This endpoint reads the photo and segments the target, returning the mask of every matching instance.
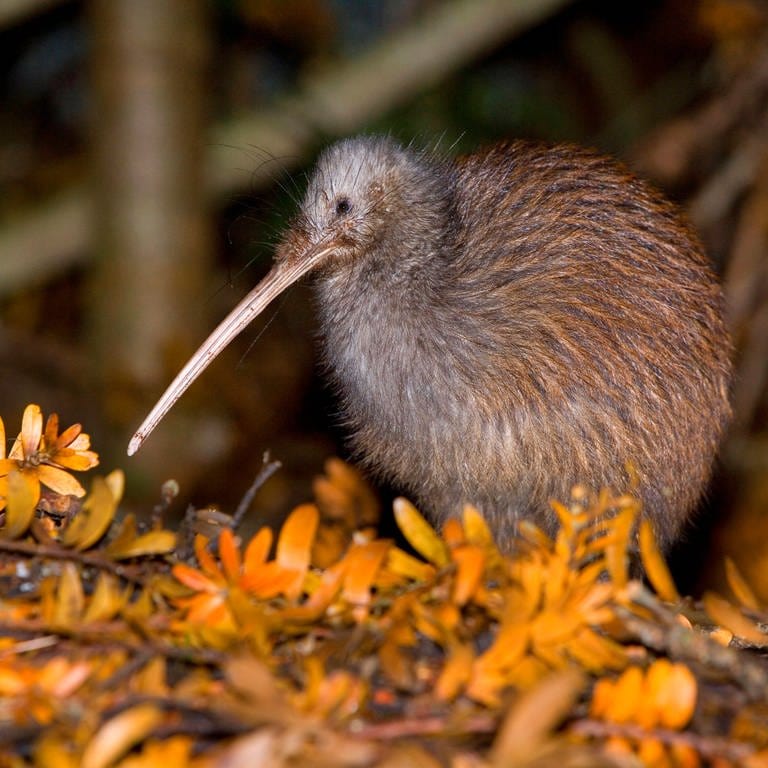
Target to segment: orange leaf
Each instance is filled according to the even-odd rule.
[[[139,755],[127,757],[119,763],[119,768],[163,768],[167,766],[171,768],[187,768],[192,765],[189,761],[194,744],[191,737],[184,735],[168,737],[162,741],[153,740],[144,744]]]
[[[555,499],[551,499],[549,503],[552,510],[556,513],[560,527],[566,534],[569,538],[573,537],[576,531],[574,523],[575,517],[572,511],[563,503]]]
[[[325,471],[333,485],[344,492],[348,499],[347,506],[353,507],[357,515],[357,520],[349,521],[357,525],[375,525],[379,517],[379,505],[375,495],[360,472],[345,462],[332,456],[325,462]]]
[[[469,505],[464,505],[462,513],[462,520],[465,534],[468,542],[482,547],[494,547],[495,545],[492,533],[485,519],[476,507]]]
[[[127,602],[122,609],[122,615],[130,621],[143,623],[155,614],[156,608],[153,589],[149,587],[145,587],[141,591],[138,596],[130,602]]]
[[[640,551],[642,562],[649,580],[661,599],[670,602],[680,602],[680,597],[668,568],[658,548],[651,524],[649,520],[644,519],[640,522],[639,535]]]
[[[732,641],[734,636],[732,632],[722,627],[718,627],[709,633],[709,637],[721,645],[725,647],[729,646]]]
[[[85,490],[81,484],[68,472],[58,467],[44,464],[40,464],[36,469],[37,477],[41,483],[60,495],[72,495],[79,498],[85,496]]]
[[[176,545],[176,534],[168,530],[155,530],[139,536],[119,550],[110,549],[110,555],[116,560],[140,556],[166,554],[174,550]]]
[[[340,591],[347,565],[346,559],[325,570],[322,574],[319,585],[304,604],[296,608],[287,608],[282,611],[281,616],[293,616],[295,611],[303,611],[308,621],[314,617],[318,617],[331,603]]]
[[[711,592],[706,592],[703,599],[705,609],[714,622],[730,631],[736,636],[758,646],[765,646],[768,642],[768,636],[759,630],[757,626],[743,615],[741,611],[723,598]]]
[[[56,627],[71,628],[78,626],[84,609],[85,601],[84,591],[79,573],[74,563],[68,562],[62,566],[61,576],[58,581],[52,622]]]
[[[659,766],[659,768],[663,768],[671,766],[663,743],[657,739],[649,738],[642,738],[639,743],[639,748],[637,754],[641,765],[646,766]]]
[[[67,447],[80,453],[87,452],[90,447],[90,436],[81,432]],[[95,453],[91,455],[96,459],[96,463],[98,463],[98,458]]]
[[[435,685],[435,696],[441,701],[450,701],[457,697],[464,686],[469,682],[475,657],[474,651],[471,645],[462,643],[455,643],[448,649],[446,661]]]
[[[521,519],[518,524],[518,535],[525,541],[533,545],[536,549],[546,550],[550,549],[552,545],[552,539],[540,528],[528,519]]]
[[[527,624],[512,624],[501,627],[492,645],[476,660],[475,669],[481,675],[489,669],[508,669],[512,666],[524,655],[529,643],[529,629]]]
[[[134,514],[130,513],[124,517],[117,533],[105,548],[106,552],[110,555],[112,551],[118,551],[129,544],[136,537],[136,520]]]
[[[540,612],[532,622],[530,626],[532,641],[538,645],[561,645],[571,639],[579,628],[584,624],[577,605],[569,610],[563,611],[545,609]]]
[[[448,634],[457,628],[461,619],[461,614],[458,608],[452,602],[443,602],[433,607],[431,612],[433,619],[442,630],[448,630]]]
[[[247,573],[266,562],[268,556],[272,545],[273,533],[269,527],[263,527],[258,532],[249,542],[245,550],[243,570]]]
[[[219,579],[223,577],[216,560],[208,548],[208,539],[201,534],[196,534],[194,541],[194,549],[196,558],[203,572],[214,578]]]
[[[516,575],[522,589],[522,594],[520,598],[520,605],[516,606],[522,618],[528,617],[539,609],[546,574],[544,568],[540,562],[518,562]]]
[[[443,525],[442,530],[442,536],[446,544],[451,548],[464,544],[466,540],[463,528],[460,522],[455,518],[448,518]]]
[[[490,707],[499,707],[501,703],[501,691],[509,685],[509,676],[500,670],[496,669],[483,670],[483,674],[478,674],[475,664],[472,675],[465,691],[468,698]]]
[[[29,404],[25,409],[22,419],[22,426],[19,438],[21,444],[24,457],[29,457],[37,451],[42,435],[42,428],[43,424],[41,410],[39,406],[35,404]]]
[[[260,598],[267,599],[283,594],[292,599],[298,598],[303,587],[306,572],[282,567],[275,561],[271,561],[241,577],[240,588]]]
[[[63,447],[68,446],[82,433],[82,426],[79,424],[73,424],[57,436],[59,420],[57,414],[53,413],[48,418],[45,431],[46,443],[49,446]]]
[[[440,620],[435,614],[434,610],[422,603],[417,603],[412,604],[411,611],[411,621],[414,628],[423,635],[437,643],[443,643],[445,640],[445,629]]]
[[[82,768],[107,768],[132,747],[147,737],[163,721],[163,713],[161,709],[151,704],[142,704],[123,711],[103,724],[86,747],[82,757]]]
[[[73,547],[79,550],[84,550],[94,545],[106,532],[113,520],[117,507],[117,500],[113,495],[109,485],[104,478],[96,477],[93,481],[90,494],[85,500],[81,509],[74,518],[67,526],[61,537],[62,543],[66,546]]]
[[[676,768],[701,768],[702,763],[699,754],[695,748],[688,744],[674,742],[668,747],[672,760],[672,765]],[[744,764],[744,768],[753,768],[748,761]]]
[[[597,680],[593,689],[589,712],[590,717],[597,719],[602,719],[606,717],[612,703],[615,693],[615,686],[612,680],[606,678],[602,678]]]
[[[609,736],[605,742],[605,749],[608,754],[613,754],[622,757],[634,756],[635,754],[632,744],[628,739],[618,736]],[[629,764],[636,765],[636,758],[634,758],[632,763]]]
[[[569,562],[569,558],[566,556],[553,558],[549,561],[547,572],[542,574],[544,578],[542,586],[544,597],[544,604],[548,607],[554,609],[560,608],[567,594],[566,590],[569,582],[573,575]]]
[[[26,532],[32,521],[40,495],[40,485],[34,475],[23,471],[12,471],[7,477],[8,495],[5,516],[5,523],[2,529],[3,536],[13,539],[18,538]]]
[[[411,546],[428,561],[439,567],[443,567],[449,564],[450,560],[448,549],[445,543],[437,534],[432,527],[411,503],[404,498],[400,497],[394,500],[394,513],[398,526]]]
[[[630,666],[617,680],[614,687],[614,694],[605,711],[605,719],[611,722],[622,724],[632,721],[637,710],[643,693],[644,683],[643,671],[638,666]]]
[[[336,521],[343,521],[345,525],[354,528],[356,524],[354,512],[354,503],[351,499],[348,492],[334,484],[331,480],[324,476],[318,476],[312,482],[312,490],[318,506],[322,510],[324,518]]]
[[[463,545],[451,551],[452,560],[458,565],[453,587],[453,600],[456,605],[463,606],[473,597],[481,581],[484,572],[486,559],[485,550],[476,545]]]
[[[57,466],[64,467],[71,470],[80,471],[85,471],[91,468],[97,464],[98,460],[95,453],[89,451],[85,452],[78,451],[68,448],[62,448],[57,451],[54,460]]]
[[[125,484],[125,475],[123,471],[119,469],[116,469],[106,475],[105,480],[116,503],[119,503],[123,495]]]
[[[167,667],[166,660],[160,656],[155,656],[148,660],[144,667],[135,674],[133,681],[136,691],[142,695],[162,697],[167,697],[170,691],[167,681]]]
[[[568,654],[589,671],[600,672],[606,669],[620,669],[625,666],[627,659],[625,648],[609,638],[599,634],[589,627],[582,627],[578,632],[568,643]]]
[[[186,618],[191,623],[230,631],[234,631],[234,625],[232,616],[226,601],[225,593],[221,592],[216,594],[201,593],[189,599],[180,599],[177,603],[187,611]]]
[[[595,583],[591,578],[587,583],[592,583],[587,590],[580,590],[577,608],[586,623],[593,624],[602,624],[613,618],[613,609],[609,607],[615,592],[613,585],[606,582]],[[598,567],[593,573],[599,573],[599,564],[591,564]]]
[[[295,508],[290,514],[283,525],[278,539],[276,553],[276,562],[285,569],[306,573],[310,565],[312,544],[316,533],[319,520],[319,513],[315,504],[304,504]]]
[[[350,495],[354,495],[358,492],[360,484],[364,483],[361,475],[352,467],[337,457],[329,457],[326,461],[324,467],[326,473],[333,484]]]
[[[639,698],[633,719],[635,723],[646,729],[650,730],[659,724],[662,708],[666,702],[666,690],[670,683],[672,668],[672,663],[667,659],[662,658],[651,664],[645,674],[644,687],[644,693]]]
[[[510,678],[515,686],[521,691],[529,690],[535,687],[546,677],[553,673],[553,668],[533,655],[525,655],[510,671]],[[559,671],[567,671],[561,660]]]
[[[254,704],[265,705],[264,714],[278,722],[290,722],[295,715],[287,701],[284,688],[280,685],[276,676],[265,661],[247,653],[235,653],[229,655],[221,667],[229,686],[236,691],[242,694]]]
[[[367,617],[372,585],[390,547],[390,542],[381,539],[364,544],[351,546],[345,558],[346,566],[343,584],[342,597],[353,606],[353,615],[359,623]]]
[[[109,620],[116,616],[125,602],[124,596],[120,589],[116,578],[110,574],[103,572],[99,574],[94,591],[88,601],[88,606],[83,617],[83,624]]]
[[[29,681],[26,675],[21,670],[17,671],[10,668],[0,668],[0,696],[16,696],[29,689]]]
[[[749,609],[756,611],[760,610],[760,605],[756,596],[738,569],[735,563],[730,557],[725,557],[725,568],[727,581],[733,593],[741,605]]]
[[[409,654],[403,653],[403,646],[412,646],[416,644],[416,636],[410,626],[405,624],[400,624],[389,632],[380,646],[378,652],[379,665],[384,675],[397,686],[405,690],[412,688],[415,679],[414,675],[413,662]]]
[[[543,664],[548,671],[566,669],[569,665],[565,646],[561,644],[550,644],[538,642],[534,637],[532,640],[532,654],[525,659],[521,663],[535,659]],[[523,688],[527,687],[536,682],[536,678],[532,678],[529,684],[519,681],[516,676],[519,672],[516,669],[514,680],[516,684]]]
[[[72,663],[61,657],[54,657],[44,668],[38,680],[38,684],[52,695],[58,698],[66,698],[72,695],[77,689],[81,687],[91,674],[92,668],[90,663],[83,661]]]
[[[529,761],[533,764],[541,749],[551,739],[551,734],[572,709],[585,685],[584,676],[578,671],[570,669],[547,676],[530,690],[515,700],[500,726],[492,748],[492,764],[497,766],[522,765]]]
[[[179,581],[188,587],[198,592],[204,592],[213,594],[220,592],[221,586],[200,571],[182,563],[178,563],[173,566],[172,571],[173,576]]]
[[[226,579],[231,583],[236,583],[240,576],[241,560],[238,542],[233,532],[230,528],[224,528],[219,535],[219,556],[224,572]]]
[[[44,731],[40,738],[35,742],[34,755],[35,763],[40,766],[56,766],[56,768],[81,768],[79,760],[72,747],[71,741],[54,733],[53,728],[47,732]]]
[[[660,726],[678,730],[684,728],[692,718],[696,703],[697,695],[697,681],[690,669],[684,664],[677,663],[671,665],[667,682],[658,698],[658,702],[660,717]]]
[[[364,692],[361,681],[345,670],[335,670],[322,675],[314,674],[317,681],[316,691],[312,692],[316,699],[313,703],[312,710],[314,714],[323,717],[327,717],[334,712],[338,717],[353,714],[359,710],[360,697]],[[322,671],[322,666],[318,664],[320,668],[318,672]]]
[[[614,585],[620,590],[627,585],[629,568],[628,555],[631,535],[636,517],[635,509],[629,508],[621,511],[611,520],[610,532],[604,550],[605,561],[609,576]]]
[[[312,550],[312,565],[320,569],[329,567],[340,560],[351,542],[352,538],[350,529],[343,525],[335,523],[330,524],[326,523],[319,526]]]
[[[435,570],[433,566],[418,559],[396,547],[392,547],[389,551],[387,561],[387,569],[399,575],[412,580],[420,582],[427,582],[434,578],[435,574]]]

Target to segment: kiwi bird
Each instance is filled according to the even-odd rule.
[[[331,145],[320,156],[299,211],[278,247],[272,271],[223,321],[181,372],[132,439],[130,455],[199,373],[277,294],[307,273],[313,272],[326,367],[337,386],[353,450],[363,464],[418,501],[437,523],[470,502],[483,511],[502,545],[509,546],[520,518],[529,518],[550,530],[556,525],[548,501],[568,498],[574,483],[625,490],[630,466],[637,479],[637,491],[663,545],[675,540],[697,504],[709,478],[721,434],[729,418],[730,342],[723,318],[723,295],[698,239],[673,205],[619,163],[583,148],[518,141],[499,144],[454,160],[400,145],[388,137],[356,137]]]

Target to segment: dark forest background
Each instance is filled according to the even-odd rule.
[[[259,521],[278,521],[293,504],[309,497],[311,480],[329,454],[345,454],[333,399],[316,373],[311,289],[299,285],[242,336],[188,392],[133,460],[123,453],[129,437],[167,383],[216,323],[265,272],[318,149],[338,136],[376,131],[453,153],[510,136],[575,141],[616,154],[686,207],[726,284],[731,325],[737,342],[736,420],[723,450],[720,468],[700,517],[674,561],[682,584],[692,589],[717,578],[723,551],[731,553],[765,600],[768,590],[768,418],[768,7],[758,0],[659,0],[625,3],[591,0],[140,0],[4,0],[0,9],[0,412],[12,437],[28,401],[59,413],[64,424],[83,422],[107,470],[120,465],[129,473],[129,504],[139,511],[151,509],[162,481],[172,476],[181,483],[180,511],[186,501],[232,508],[260,467],[266,450],[284,466],[259,492]]]

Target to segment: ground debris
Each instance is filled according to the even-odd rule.
[[[395,517],[405,543],[377,537],[375,500],[357,472],[335,459],[314,485],[316,500],[293,509],[278,533],[264,527],[246,542],[237,535],[234,516],[223,514],[199,527],[200,514],[186,515],[185,545],[162,521],[168,502],[150,512],[147,525],[119,512],[122,473],[94,478],[87,493],[69,472],[90,469],[99,461],[78,425],[59,434],[55,418],[43,429],[39,408],[30,405],[9,458],[1,458],[0,585],[0,765],[106,768],[253,766],[527,766],[768,766],[768,678],[766,612],[732,562],[726,568],[733,598],[708,592],[700,601],[681,598],[635,497],[576,488],[570,501],[552,505],[561,526],[554,537],[524,521],[514,555],[500,551],[480,513],[471,506],[437,532],[405,498],[395,501]],[[635,577],[637,556],[648,579]]]

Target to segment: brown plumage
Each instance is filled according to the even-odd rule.
[[[673,205],[617,163],[581,148],[512,142],[450,162],[397,144],[389,139],[360,137],[336,143],[320,157],[300,211],[278,251],[275,284],[254,290],[222,326],[226,338],[205,344],[199,357],[205,362],[284,286],[314,269],[327,366],[338,387],[355,454],[366,465],[415,498],[436,521],[456,512],[464,501],[481,507],[504,545],[509,542],[522,515],[552,528],[551,498],[567,499],[574,483],[626,489],[628,462],[636,469],[645,509],[665,545],[674,540],[695,506],[709,478],[720,435],[729,416],[730,343],[723,319],[722,294],[698,241]],[[188,367],[183,384],[199,373],[200,365]]]

